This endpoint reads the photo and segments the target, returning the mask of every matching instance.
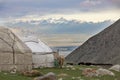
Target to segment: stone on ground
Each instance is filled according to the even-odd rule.
[[[22,73],[24,76],[33,77],[42,76],[43,75],[40,71],[36,70],[32,70],[30,71],[26,71]]]
[[[89,77],[98,76],[96,74],[96,70],[91,68],[87,68],[83,69],[82,75],[87,76],[85,77]]]
[[[120,65],[115,65],[111,67],[110,70],[112,70],[120,72]]]
[[[112,72],[106,69],[105,69],[99,68],[101,69],[96,70],[97,75],[102,76],[107,75],[114,76],[116,75]]]
[[[15,74],[17,71],[17,67],[16,66],[12,66],[10,69],[10,73],[13,74]]]
[[[51,72],[47,74],[46,75],[35,78],[32,80],[57,80],[57,79],[56,75],[52,72]]]
[[[91,77],[102,76],[107,75],[114,76],[116,75],[112,72],[106,69],[104,69],[100,68],[96,70],[97,69],[87,68],[83,70],[82,75],[83,75],[87,77]]]

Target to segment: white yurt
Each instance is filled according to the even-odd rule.
[[[33,66],[34,68],[45,67],[54,67],[54,55],[51,48],[49,47],[39,39],[35,38],[36,37],[28,36],[30,37],[26,37],[24,40],[25,44],[31,49],[32,53],[33,62]]]
[[[28,71],[32,69],[32,53],[30,49],[14,34],[10,29],[3,27],[0,26],[0,71],[8,71],[13,72],[20,71],[20,72],[24,71]]]

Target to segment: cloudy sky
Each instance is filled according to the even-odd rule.
[[[26,34],[29,33],[29,35],[35,35],[39,36],[39,38],[50,46],[76,46],[80,45],[90,37],[93,35],[94,35],[110,25],[111,24],[120,18],[120,0],[0,0],[0,25],[9,27],[10,28],[14,28],[14,30],[17,34],[21,34],[21,32]]]

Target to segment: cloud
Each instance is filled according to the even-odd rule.
[[[8,17],[10,16],[15,17],[19,17],[27,15],[36,14],[34,15],[39,14],[39,15],[56,14],[70,14],[82,12],[90,12],[97,11],[95,12],[100,11],[106,11],[108,9],[112,10],[117,8],[114,7],[114,6],[119,4],[119,1],[117,0],[34,0],[36,1],[30,0],[2,0],[0,3],[0,9],[4,10],[2,11],[0,16],[3,17]],[[114,4],[111,4],[112,3]]]
[[[111,0],[111,4],[112,4],[117,7],[120,8],[120,0]]]
[[[45,14],[50,13],[54,13],[58,11],[66,8],[70,8],[75,7],[72,5],[74,5],[78,2],[76,2],[77,0],[72,1],[74,0],[64,0],[66,1],[62,0],[34,0],[36,1],[30,0],[9,0],[5,1],[5,0],[1,2],[5,3],[3,5],[5,6],[4,11],[5,15],[6,14],[5,16],[20,16],[28,14],[38,13],[42,14],[43,12],[43,14],[47,13]]]
[[[11,17],[11,23],[16,22],[24,22],[37,21],[35,22],[42,20],[53,19],[50,21],[54,20],[53,21],[57,19],[63,18],[67,20],[73,20],[85,22],[92,22],[97,23],[98,22],[102,22],[106,20],[114,20],[114,21],[119,19],[120,17],[119,12],[120,14],[120,11],[113,10],[111,11],[112,10],[108,11],[96,12],[85,12],[87,13],[81,12],[70,14],[63,14],[65,13],[61,14],[52,14],[40,15],[42,14],[38,15],[40,14],[32,15],[27,15],[22,17],[18,17],[13,19]],[[7,22],[7,19],[6,20]]]
[[[3,10],[4,12],[4,2],[0,1],[0,14]]]
[[[85,0],[81,2],[80,5],[80,6],[82,10],[87,12],[92,11],[96,11],[94,12],[99,11],[103,11],[112,10],[110,11],[114,10],[118,10],[119,11],[120,6],[119,8],[120,2],[119,0]]]
[[[98,5],[102,3],[100,0],[85,0],[79,4],[81,4],[81,6],[88,7],[94,6]]]

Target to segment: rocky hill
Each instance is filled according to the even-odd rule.
[[[113,24],[102,31],[89,39],[83,44],[79,47],[66,57],[67,64],[68,63],[78,64],[81,63],[87,63],[102,64],[120,64],[120,19]]]

